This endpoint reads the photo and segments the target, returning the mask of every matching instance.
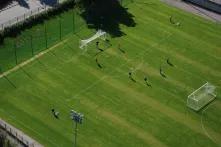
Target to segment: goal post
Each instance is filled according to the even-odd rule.
[[[95,33],[97,34],[95,34],[91,37],[87,39],[83,40],[80,40],[80,46],[78,46],[82,49],[85,49],[83,48],[87,47],[88,44],[94,40],[98,38],[100,38],[104,40],[106,39],[107,32],[106,34],[106,32],[102,30],[99,30]]]
[[[213,100],[215,99],[217,94],[216,93],[216,87],[210,83],[208,82],[206,83],[189,95],[187,99],[187,106],[192,109],[196,111],[199,111],[201,109]]]

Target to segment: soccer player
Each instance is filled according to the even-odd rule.
[[[148,83],[148,80],[146,76],[144,77],[144,81],[145,81],[147,86],[151,87],[151,84]]]
[[[166,76],[163,72],[162,67],[160,67],[160,71],[161,77],[162,75],[165,79],[166,77]]]
[[[129,74],[129,78],[134,82],[136,82],[136,80],[134,80],[132,76],[132,72],[127,73]]]
[[[96,48],[99,48],[99,41],[97,41],[96,44]]]
[[[144,80],[146,83],[147,81],[147,77],[145,75]]]
[[[174,66],[170,61],[168,57],[167,62],[167,64],[173,67]]]

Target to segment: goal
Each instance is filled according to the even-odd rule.
[[[196,111],[198,111],[209,103],[213,100],[214,100],[217,94],[216,93],[216,87],[210,83],[208,82],[206,83],[189,95],[187,99],[187,106],[192,109]]]
[[[86,47],[87,47],[88,44],[94,40],[98,38],[100,38],[104,40],[106,39],[106,35],[107,33],[105,31],[99,30],[95,33],[97,34],[95,34],[91,37],[87,39],[83,40],[80,41],[80,48],[83,49]]]

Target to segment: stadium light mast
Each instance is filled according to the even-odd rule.
[[[72,119],[74,123],[75,121],[75,130],[74,143],[74,147],[77,147],[77,124],[82,124],[83,119],[84,115],[73,110],[71,110],[70,115],[71,115],[71,119]]]

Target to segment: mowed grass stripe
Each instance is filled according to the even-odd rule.
[[[27,128],[21,125],[17,125],[40,140],[48,146],[54,146],[49,140],[43,139],[27,129],[31,128],[36,131],[48,135],[55,140],[58,146],[71,146],[73,135],[70,118],[68,113],[72,108],[85,114],[85,119],[84,124],[80,126],[79,139],[79,146],[146,146],[150,145],[155,146],[186,146],[186,141],[191,146],[219,146],[220,142],[213,143],[205,134],[200,124],[200,115],[190,111],[187,116],[185,102],[187,93],[201,84],[201,79],[208,77],[209,80],[216,81],[220,77],[211,74],[207,74],[204,70],[189,62],[175,58],[176,67],[164,70],[168,75],[168,79],[163,79],[159,74],[158,68],[161,63],[165,66],[165,56],[169,55],[168,53],[170,45],[173,45],[171,53],[177,53],[192,61],[198,55],[189,56],[190,52],[186,53],[181,50],[175,48],[176,42],[170,42],[169,39],[180,36],[186,38],[175,30],[174,31],[175,35],[162,42],[160,34],[164,29],[170,30],[164,25],[151,21],[148,29],[145,16],[144,24],[140,18],[136,18],[139,22],[135,28],[129,28],[122,26],[122,29],[127,35],[120,38],[111,39],[113,46],[117,46],[119,40],[128,54],[123,57],[113,48],[109,49],[99,58],[104,67],[100,69],[96,66],[94,55],[96,52],[94,42],[89,47],[89,54],[81,55],[81,51],[78,47],[78,39],[72,38],[69,42],[57,47],[53,52],[46,54],[37,60],[25,66],[24,69],[32,77],[30,79],[21,69],[8,76],[16,85],[17,89],[12,88],[4,79],[0,79],[1,86],[4,90],[2,94],[1,103],[6,105],[1,109],[6,110],[11,106],[10,115],[15,115],[20,118],[20,122],[27,122]],[[210,134],[215,138],[219,138],[221,134],[217,131],[220,125],[209,126],[211,123],[206,125]],[[61,113],[61,120],[56,122],[49,112],[52,107],[56,107]],[[135,76],[139,81],[135,83],[130,81],[127,74],[131,66],[136,68]],[[153,88],[148,88],[142,81],[145,74],[149,72]],[[214,45],[203,58],[203,64],[210,57],[215,56],[212,49],[218,48]],[[134,5],[129,5],[131,12],[137,15],[141,13]],[[203,52],[200,48],[202,45],[197,46],[198,41],[192,48],[196,47],[200,57]],[[148,14],[148,10],[141,14],[158,16],[162,19],[161,15],[152,13]],[[219,72],[218,63],[209,67]],[[217,115],[210,113],[211,117],[210,120],[215,121]],[[187,72],[190,79],[186,81],[182,78]],[[2,118],[7,118],[7,112],[1,111]],[[34,120],[40,120],[33,125],[31,124],[32,116]],[[153,35],[146,40],[142,39],[146,35]],[[212,41],[210,40],[205,44],[209,47]],[[152,47],[151,46],[160,42],[162,44]],[[210,37],[211,34],[204,33],[206,37]],[[182,42],[182,38],[173,41]],[[30,118],[30,121],[24,120],[21,118]],[[173,12],[163,6],[168,12]],[[219,62],[219,57],[214,60]],[[49,130],[54,130],[52,135]],[[145,32],[151,30],[151,34]],[[87,32],[81,36],[87,36]],[[183,46],[189,47],[189,43]],[[148,52],[144,50],[149,47]],[[149,9],[147,5],[144,9]],[[162,37],[166,37],[167,32]],[[42,126],[39,131],[38,126]],[[174,125],[174,129],[169,127]],[[185,85],[189,88],[184,89]],[[20,112],[15,113],[16,109]],[[24,115],[23,117],[19,117],[19,115]],[[180,66],[185,63],[184,67]],[[188,64],[192,64],[188,68]],[[213,43],[217,45],[220,43]],[[157,4],[161,5],[158,1]]]
[[[178,42],[182,41],[184,43],[180,44],[176,44],[177,48],[178,47],[183,44],[190,44],[191,46],[195,45],[199,46],[200,45],[202,47],[198,47],[196,48],[200,48],[200,52],[198,50],[199,54],[201,52],[202,53],[205,55],[207,54],[216,59],[219,59],[220,61],[220,56],[218,56],[217,53],[219,54],[221,53],[219,49],[217,46],[213,46],[213,44],[209,44],[207,45],[206,46],[205,41],[202,41],[197,38],[194,38],[192,35],[193,33],[196,33],[196,31],[194,32],[190,35],[189,34],[183,35],[186,33],[181,31],[182,27],[175,27],[168,22],[165,24],[161,21],[157,21],[153,18],[148,17],[149,15],[145,16],[139,19],[138,20],[138,25],[140,21],[141,24],[144,24],[149,27],[147,28],[152,28],[154,27],[150,27],[154,22],[155,26],[157,25],[161,25],[161,27],[155,27],[154,29],[168,28],[166,29],[170,31],[168,32],[174,33],[172,34],[178,37],[175,37],[171,40],[169,40],[176,43],[180,43]],[[213,54],[209,54],[209,52],[212,52]],[[184,46],[184,50],[185,48],[187,46]],[[196,50],[195,48],[193,51]],[[176,41],[179,40],[181,40],[180,41]],[[159,34],[161,34],[160,32]],[[153,35],[152,37],[154,37]],[[215,52],[216,54],[214,54]],[[197,42],[196,40],[197,39]]]
[[[125,120],[124,120],[118,116],[113,114],[110,112],[100,108],[99,109],[97,113],[103,117],[108,118],[112,123],[116,124],[116,126],[124,127],[130,132],[134,134],[143,140],[148,144],[151,146],[152,146],[166,147],[167,146],[158,140],[153,136],[147,132],[143,131],[143,130],[136,127],[137,126],[132,125],[128,122]],[[87,107],[91,108],[98,107],[95,103],[92,102],[87,100],[88,99],[85,99],[81,101]]]
[[[187,48],[181,44],[185,44],[191,44],[194,48],[195,49],[190,52],[182,52],[183,55],[184,53],[195,60],[198,59],[199,61],[199,59],[195,57],[200,53],[202,55],[200,59],[201,62],[204,62],[204,66],[209,63],[202,60],[204,56],[207,61],[208,59],[208,55],[210,55],[214,62],[214,60],[216,60],[215,65],[218,63],[220,63],[221,59],[217,51],[219,51],[218,47],[217,49],[212,48],[213,53],[216,49],[217,50],[215,56],[217,56],[218,57],[214,57],[214,55],[208,54],[210,51],[211,46],[209,47],[205,47],[206,46],[202,44],[205,42],[201,41],[197,41],[196,45],[192,44],[196,41],[192,39],[188,39],[191,37],[184,37],[186,36],[181,37],[181,36],[183,33],[184,32],[180,32],[180,33],[176,35],[176,34],[179,30],[178,29],[174,30],[170,29],[166,29],[171,31],[168,32],[171,33],[173,37],[173,38],[167,41],[173,49],[180,49],[175,51],[179,51],[179,52],[186,49]],[[144,26],[147,26],[147,28],[145,27],[141,28],[141,27],[136,28],[138,29],[137,32],[140,28],[143,31],[139,31],[139,39],[141,40],[145,40],[146,42],[149,40],[154,39],[150,37],[153,37],[150,33],[155,31],[158,30],[159,32],[157,36],[160,36],[156,39],[162,38],[160,37],[164,38],[162,37],[160,32],[164,32],[163,28],[167,27],[169,25],[163,25],[162,27],[154,28],[154,31],[151,28],[153,28],[151,24],[152,21],[157,22],[153,19],[151,19],[147,18],[147,21],[144,21],[146,17],[144,18],[142,18],[142,19]],[[134,35],[135,33],[133,32],[131,36],[138,37],[138,36]],[[215,74],[214,72],[214,75],[218,73],[219,76],[220,74],[219,70],[218,72],[217,70]],[[178,44],[178,43],[182,41],[184,43],[180,44]],[[218,68],[219,64],[213,68]],[[210,64],[210,66],[214,66],[214,64]],[[148,29],[149,27],[150,29],[150,31],[148,31]],[[173,42],[175,43],[177,43],[173,45]],[[207,49],[203,51],[204,47],[205,49]],[[160,23],[162,22],[158,22],[156,23]],[[129,31],[127,34],[129,35]],[[208,69],[210,68],[211,69],[209,66]],[[166,45],[165,43],[164,46]],[[173,46],[171,46],[172,44]],[[178,37],[175,37],[176,36]],[[197,47],[194,47],[195,46]],[[195,52],[197,53],[194,53]]]
[[[52,93],[48,93],[54,100],[55,101],[57,100],[55,99],[60,99],[60,96],[59,98],[57,94],[57,96]],[[28,101],[24,101],[29,104],[24,104],[24,106],[29,106],[29,105],[34,103],[29,101]],[[56,129],[57,124],[55,122],[54,127],[56,127],[52,129]],[[47,100],[49,99],[45,97],[43,100],[40,101],[43,101]],[[62,128],[62,130],[71,130],[69,129],[65,128],[67,129]],[[46,84],[44,83],[45,86],[48,86],[50,84]],[[48,114],[50,110],[46,110],[46,111]],[[22,108],[27,110],[27,108],[26,107]],[[39,81],[39,83],[42,83],[42,81]],[[45,88],[42,88],[43,91]],[[13,102],[13,99],[9,99],[12,100]],[[61,110],[61,108],[58,109]],[[47,103],[49,102],[44,102]],[[64,121],[66,120],[61,120]],[[49,68],[48,70],[50,70]],[[39,99],[38,100],[39,102]]]
[[[165,48],[162,48],[162,47],[166,41],[162,42],[163,45],[159,44],[158,46],[160,47],[153,48],[157,50],[158,50],[168,56],[177,59],[177,60],[180,59],[182,60],[178,62],[181,62],[183,60],[184,62],[190,64],[188,65],[193,66],[194,64],[194,68],[191,68],[195,71],[198,71],[200,74],[199,70],[203,71],[204,73],[211,74],[213,76],[220,77],[221,73],[219,70],[220,69],[215,70],[208,66],[195,61],[192,59],[180,54],[175,51],[171,50],[173,49],[171,47],[170,50],[165,50]],[[136,44],[133,45],[138,46],[142,46],[139,44],[143,44],[140,42],[144,42],[147,41],[149,44],[151,41],[151,39],[147,37],[135,36],[134,36],[132,32],[131,36],[128,32],[128,36],[129,36],[129,34],[133,41],[130,42],[133,43],[136,39]],[[217,66],[221,63],[217,61],[217,63],[216,61]],[[151,48],[152,47],[148,48],[148,46],[147,45],[148,50],[151,49]],[[155,43],[154,41],[153,43]]]
[[[172,67],[167,67],[170,65],[167,65],[166,61],[167,57],[170,57],[175,64],[174,63],[175,67],[173,68],[172,69],[176,75],[179,70],[179,74],[184,76],[180,76],[179,78],[176,76],[170,77],[176,79],[183,82],[184,83],[186,83],[185,86],[188,87],[193,83],[190,82],[189,84],[188,80],[183,80],[184,77],[188,75],[187,74],[182,72],[185,71],[188,73],[190,72],[186,70],[188,69],[183,69],[183,66],[180,67],[176,65],[179,59],[180,58],[176,58],[176,56],[171,57],[166,51],[160,52],[157,55],[152,53],[153,51],[156,52],[156,50],[160,50],[158,49],[162,47],[157,46],[155,47],[151,47],[151,45],[146,45],[139,43],[139,41],[140,39],[133,38],[132,40],[135,40],[136,44],[131,41],[130,42],[126,41],[123,42],[125,42],[134,46],[135,46],[140,49],[140,53],[141,52],[147,49],[148,52],[147,53],[143,55],[145,60],[147,61],[149,66],[151,66],[155,65],[154,68],[159,71],[160,65],[164,65],[162,66],[167,68],[163,68],[166,72],[167,70],[168,69]],[[191,73],[191,78],[198,81],[200,80],[202,85],[202,82],[205,82],[201,79],[203,79],[203,77],[199,78],[200,77],[198,76],[203,74],[197,71],[197,73],[193,75],[193,73]],[[156,67],[156,62],[158,62],[158,67]],[[181,61],[181,64],[183,64],[185,63]],[[159,55],[162,54],[162,56],[156,56]],[[148,66],[146,67],[148,70]],[[194,85],[193,88],[194,89],[195,89]],[[161,43],[163,43],[162,41]],[[191,66],[190,64],[189,66]],[[156,69],[157,68],[159,69]],[[148,75],[148,72],[147,73]]]
[[[147,18],[162,25],[172,31],[177,31],[181,34],[189,36],[191,38],[195,39],[194,42],[202,42],[205,46],[206,44],[210,47],[216,47],[220,45],[219,40],[220,36],[218,35],[218,30],[220,32],[220,25],[212,25],[211,27],[213,27],[213,30],[217,30],[216,32],[211,33],[209,30],[210,30],[210,27],[207,27],[209,26],[203,28],[204,31],[202,32],[202,28],[201,27],[201,22],[203,25],[203,21],[193,21],[193,18],[189,16],[186,17],[185,18],[183,14],[181,18],[180,15],[176,15],[181,12],[179,11],[170,12],[172,11],[170,10],[169,12],[164,9],[161,10],[163,11],[154,11],[157,10],[150,7],[145,7],[141,8],[135,7],[136,11],[135,13],[142,11],[143,13],[148,14],[141,17],[145,20]],[[169,21],[169,17],[172,16],[180,22],[181,22],[181,27],[178,29],[173,30],[175,29],[174,25],[171,25]],[[203,33],[204,36],[206,36],[206,41],[203,40],[204,39],[203,36],[199,33],[192,33],[195,32],[201,32]],[[187,25],[185,24],[188,24],[188,27],[186,28]],[[162,6],[164,5],[159,5]],[[139,16],[138,19],[140,18]],[[200,24],[200,28],[199,26]]]
[[[152,107],[157,110],[175,120],[185,125],[195,131],[201,134],[205,135],[200,126],[198,122],[194,120],[186,118],[185,115],[166,106],[156,101],[152,98],[145,95],[144,94],[137,91],[116,80],[110,78],[105,80],[106,83],[109,84],[114,87],[125,92],[125,95],[129,96],[133,96],[138,102],[147,104],[150,107]],[[221,134],[211,131],[209,132],[213,132],[214,136],[216,136],[217,138],[221,138]],[[99,74],[100,76],[99,72],[95,71],[91,74],[97,75],[96,76],[100,77]],[[89,66],[88,68],[90,68]]]

